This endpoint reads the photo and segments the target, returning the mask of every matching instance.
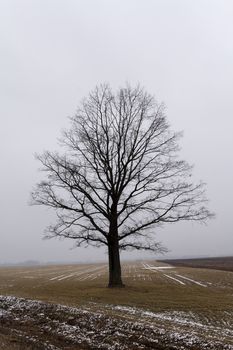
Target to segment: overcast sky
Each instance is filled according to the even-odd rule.
[[[127,80],[132,85],[140,83],[161,102],[165,102],[167,116],[173,130],[184,130],[181,157],[194,165],[194,177],[206,182],[210,209],[216,213],[216,219],[209,222],[207,226],[189,223],[168,225],[157,231],[157,237],[170,251],[170,256],[214,255],[233,255],[233,216],[232,211],[233,189],[233,31],[233,0],[217,0],[34,0],[0,0],[0,167],[0,262],[12,262],[34,259],[42,261],[55,260],[67,261],[105,259],[105,250],[81,249],[72,249],[73,241],[42,240],[44,228],[55,219],[53,213],[47,209],[28,205],[30,192],[42,176],[38,171],[39,166],[33,153],[58,149],[57,142],[61,129],[69,126],[68,116],[73,116],[80,100],[97,84],[108,81],[114,89],[124,85]],[[123,257],[141,257],[146,255],[129,253]]]

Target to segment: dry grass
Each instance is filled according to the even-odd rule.
[[[54,276],[65,274],[69,275],[69,271],[77,271],[86,270],[91,267],[86,265],[78,266],[56,266],[24,268],[4,268],[0,269],[0,294],[5,295],[12,295],[51,302],[65,304],[73,306],[83,305],[89,302],[126,305],[140,307],[154,311],[173,310],[188,311],[202,311],[206,310],[214,312],[224,310],[233,310],[233,273],[222,271],[199,269],[177,268],[175,273],[190,277],[194,280],[208,282],[208,287],[204,288],[195,284],[189,283],[181,285],[166,278],[162,272],[154,272],[143,269],[142,264],[135,265],[134,270],[127,274],[127,268],[131,266],[130,264],[123,267],[123,276],[126,275],[124,279],[126,287],[122,289],[110,289],[106,288],[107,282],[107,271],[97,278],[99,279],[90,280],[88,279],[81,281],[74,277],[61,280],[49,280]],[[134,278],[138,275],[146,278]],[[169,275],[173,276],[173,270],[171,270]]]
[[[212,345],[217,334],[222,343],[233,344],[232,334],[233,308],[233,272],[204,269],[196,269],[184,267],[177,267],[173,269],[159,270],[148,268],[148,265],[167,265],[150,261],[142,263],[123,263],[123,277],[126,287],[121,289],[110,289],[106,288],[108,277],[107,266],[103,264],[89,265],[73,265],[34,267],[0,268],[0,295],[12,295],[30,299],[71,306],[88,308],[90,312],[98,312],[114,320],[118,318],[122,320],[123,315],[128,319],[137,323],[137,319],[142,319],[139,312],[138,316],[122,312],[111,306],[116,305],[131,307],[138,310],[148,310],[156,313],[160,312],[174,314],[182,312],[190,318],[194,317],[194,322],[205,325],[205,334],[203,339],[211,337]],[[193,332],[192,323],[181,325],[168,320],[147,320],[145,315],[144,322],[154,323],[154,327],[173,331],[178,329],[180,334]],[[4,345],[7,341],[14,345],[8,349],[20,349],[21,343],[14,343],[14,337],[7,338],[1,333],[0,340],[0,348],[7,349]],[[214,346],[210,349],[223,349],[222,345]],[[215,329],[210,335],[207,329]],[[202,349],[194,346],[186,349]],[[224,328],[229,329],[229,333],[224,332]],[[25,349],[30,349],[29,345],[25,344]],[[178,349],[175,347],[171,344],[171,349]],[[161,350],[164,345],[161,339]],[[197,335],[199,330],[195,329]]]

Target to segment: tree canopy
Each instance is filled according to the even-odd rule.
[[[86,245],[107,246],[109,252],[110,286],[121,285],[119,249],[140,249],[158,251],[163,249],[156,239],[155,233],[158,227],[164,224],[187,220],[204,222],[212,215],[205,205],[206,200],[202,181],[194,185],[191,175],[192,167],[186,162],[178,158],[179,149],[178,142],[181,134],[172,132],[167,121],[162,104],[157,104],[154,98],[138,85],[135,89],[129,86],[120,89],[114,94],[107,84],[95,88],[81,104],[74,117],[72,117],[70,129],[64,131],[62,139],[63,153],[47,152],[37,157],[41,163],[46,174],[45,180],[41,181],[32,193],[33,203],[50,207],[56,209],[57,223],[47,228],[47,237],[61,237],[74,239],[77,246]],[[114,275],[114,271],[118,271],[118,278]]]

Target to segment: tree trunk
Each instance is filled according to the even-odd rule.
[[[122,282],[121,275],[121,268],[120,259],[119,246],[118,237],[117,222],[118,221],[114,220],[110,223],[110,229],[109,233],[108,246],[109,268],[109,282],[108,287],[111,288],[117,287],[120,288],[125,286]]]
[[[122,282],[121,275],[121,271],[120,258],[118,241],[112,240],[109,243],[108,249],[109,263],[109,282],[108,287],[112,288],[115,287],[124,287],[124,285]]]

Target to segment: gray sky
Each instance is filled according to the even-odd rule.
[[[233,166],[232,161],[233,139],[232,135],[233,125],[233,0],[68,0],[0,0],[0,153],[1,161],[0,184],[0,205],[1,213],[0,236],[0,262],[19,261],[30,259],[46,260],[92,260],[104,258],[104,250],[82,249],[71,249],[72,241],[42,241],[43,230],[55,216],[45,208],[28,206],[30,192],[34,184],[40,180],[41,175],[37,170],[39,166],[33,155],[47,149],[56,151],[61,129],[68,126],[67,116],[73,115],[80,100],[97,84],[108,81],[115,89],[128,81],[133,85],[139,82],[160,101],[164,101],[167,107],[167,117],[174,131],[184,130],[181,157],[195,165],[194,178],[207,182],[207,195],[210,201],[209,206],[218,216],[206,226],[189,223],[169,225],[158,231],[157,236],[170,250],[170,255],[179,256],[204,255],[233,255],[232,208],[233,186]],[[137,257],[146,255],[129,253],[123,257]]]

